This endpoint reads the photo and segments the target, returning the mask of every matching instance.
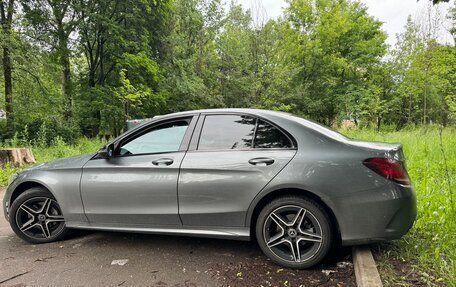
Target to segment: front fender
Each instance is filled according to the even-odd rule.
[[[82,168],[69,168],[71,169],[49,170],[33,170],[22,172],[18,177],[7,189],[4,199],[4,207],[11,206],[11,199],[15,199],[21,193],[25,191],[30,187],[37,186],[41,186],[47,189],[52,194],[59,204],[67,226],[77,225],[80,223],[87,222],[80,194],[80,183],[82,172]],[[7,217],[7,208],[4,208],[5,213],[5,217]]]

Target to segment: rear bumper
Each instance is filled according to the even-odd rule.
[[[334,201],[336,208],[336,216],[338,219],[342,242],[343,245],[352,245],[391,240],[398,239],[407,233],[413,225],[417,214],[416,195],[414,189],[410,186],[404,186],[393,183],[367,191],[359,192],[339,198]]]

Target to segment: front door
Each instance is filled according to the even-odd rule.
[[[95,225],[122,226],[134,226],[181,225],[178,214],[177,185],[179,169],[187,147],[182,147],[182,142],[187,133],[191,133],[189,127],[192,117],[161,122],[145,128],[116,144],[114,155],[108,159],[92,159],[84,166],[81,182],[81,194],[86,214],[91,224]]]

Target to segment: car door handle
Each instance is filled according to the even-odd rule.
[[[152,161],[152,164],[158,166],[166,166],[170,165],[174,162],[173,159],[169,158],[162,158]]]
[[[254,158],[249,160],[248,162],[253,165],[263,166],[268,165],[270,165],[274,163],[274,159],[265,157],[260,157],[262,158]]]

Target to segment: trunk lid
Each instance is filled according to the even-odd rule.
[[[403,151],[403,147],[401,143],[389,143],[370,141],[353,140],[349,140],[348,143],[349,145],[361,148],[372,151],[378,155],[376,156],[380,156],[402,162],[403,164],[405,161],[405,157]]]

